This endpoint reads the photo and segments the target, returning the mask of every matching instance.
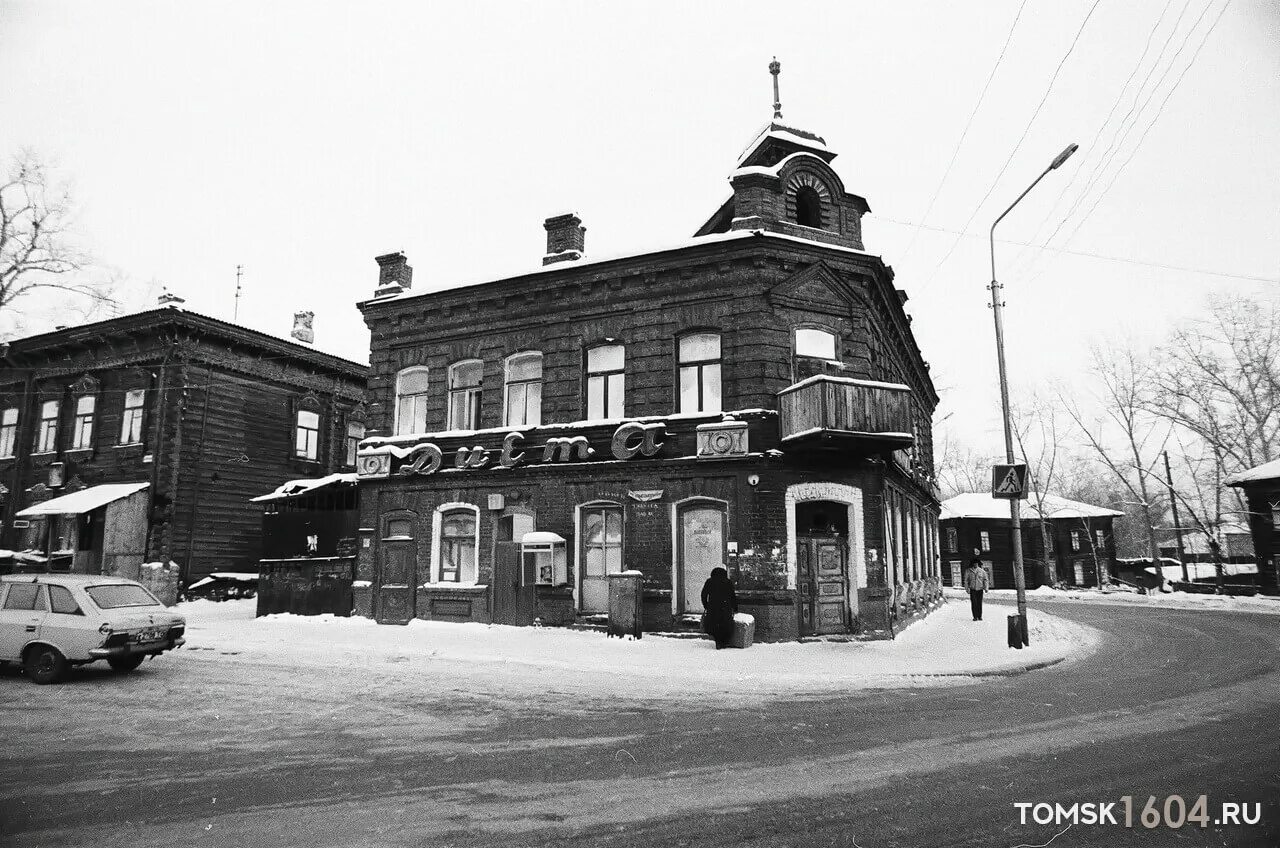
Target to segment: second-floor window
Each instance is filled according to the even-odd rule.
[[[17,407],[9,407],[0,412],[0,457],[13,457],[16,452],[16,444],[18,413]]]
[[[365,427],[363,423],[357,422],[349,422],[347,426],[347,433],[345,443],[344,460],[344,464],[348,466],[355,466],[356,464],[359,442],[364,438],[365,432]]]
[[[1095,530],[1096,548],[1100,550],[1105,548],[1105,537],[1104,530]]]
[[[449,396],[446,429],[453,430],[471,430],[480,429],[481,387],[483,364],[480,360],[468,360],[451,365],[448,371]]]
[[[946,536],[947,552],[957,552],[958,548],[958,536],[956,528],[948,528],[946,532]]]
[[[302,459],[313,460],[318,460],[319,424],[319,413],[308,410],[298,410],[296,416],[295,456]]]
[[[980,549],[985,552],[991,551],[989,531],[983,530],[979,533],[980,539]]]
[[[795,331],[795,352],[797,357],[813,358],[828,360],[836,360],[836,338],[834,334],[826,330],[811,328],[800,328]]]
[[[504,422],[506,426],[538,426],[541,422],[542,375],[543,371],[542,354],[538,352],[526,352],[512,355],[506,362],[505,389],[505,405]]]
[[[93,428],[96,399],[92,396],[80,396],[76,402],[76,413],[72,449],[87,449],[92,447]]]
[[[427,432],[427,409],[428,369],[424,367],[412,367],[400,371],[397,376],[396,389],[396,410],[395,431],[397,435]]]
[[[1070,533],[1071,551],[1080,551],[1080,533],[1076,530],[1072,530]]]
[[[624,414],[625,377],[624,372],[624,345],[602,345],[587,350],[587,418],[592,420],[621,418]]]
[[[52,452],[56,450],[58,422],[60,403],[56,400],[48,400],[41,405],[40,419],[35,433],[35,452]]]
[[[121,427],[120,444],[137,444],[142,442],[142,436],[145,390],[139,390],[126,391]]]
[[[722,407],[721,376],[721,340],[717,333],[699,333],[682,337],[678,343],[679,383],[679,412],[720,412]]]

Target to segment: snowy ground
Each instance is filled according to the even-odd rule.
[[[1268,596],[1236,597],[1224,595],[1174,592],[1140,594],[1128,588],[1100,591],[1096,589],[1054,589],[1047,586],[1027,591],[1028,598],[1037,601],[1068,601],[1157,607],[1168,609],[1236,611],[1280,614],[1280,598]],[[1012,601],[1017,597],[1014,589],[1001,589],[988,592],[988,600]],[[967,592],[957,588],[944,588],[944,594],[954,601],[968,597]]]
[[[1007,673],[1088,654],[1097,646],[1100,634],[1088,627],[1040,613],[1034,617],[1030,646],[1020,651],[1006,647],[1006,605],[992,604],[984,622],[971,622],[967,603],[950,603],[890,642],[754,644],[750,649],[716,651],[710,640],[646,637],[638,641],[613,639],[597,632],[415,621],[406,626],[379,625],[367,619],[278,615],[255,619],[253,600],[219,602],[193,601],[175,608],[188,618],[187,644],[180,652],[183,660],[304,668],[337,677],[350,669],[389,668],[393,663],[428,686],[460,685],[496,694],[622,695],[649,698],[723,695],[741,697],[935,685],[972,681],[974,676]]]

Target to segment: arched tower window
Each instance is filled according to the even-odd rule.
[[[817,191],[811,186],[806,185],[800,187],[796,193],[796,221],[799,225],[815,228],[823,227],[821,198]]]

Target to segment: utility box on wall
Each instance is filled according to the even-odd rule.
[[[643,576],[640,571],[630,570],[608,575],[608,621],[607,632],[609,636],[630,636],[637,639],[642,638],[642,584]]]

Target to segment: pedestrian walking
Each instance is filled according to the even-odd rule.
[[[965,573],[963,581],[970,594],[971,608],[974,621],[982,621],[983,594],[991,588],[991,582],[986,570],[983,566],[981,560],[974,558]]]
[[[701,601],[704,609],[703,624],[704,631],[713,638],[717,649],[725,648],[734,634],[734,616],[738,609],[734,586],[724,567],[715,567],[704,584],[701,594]]]

